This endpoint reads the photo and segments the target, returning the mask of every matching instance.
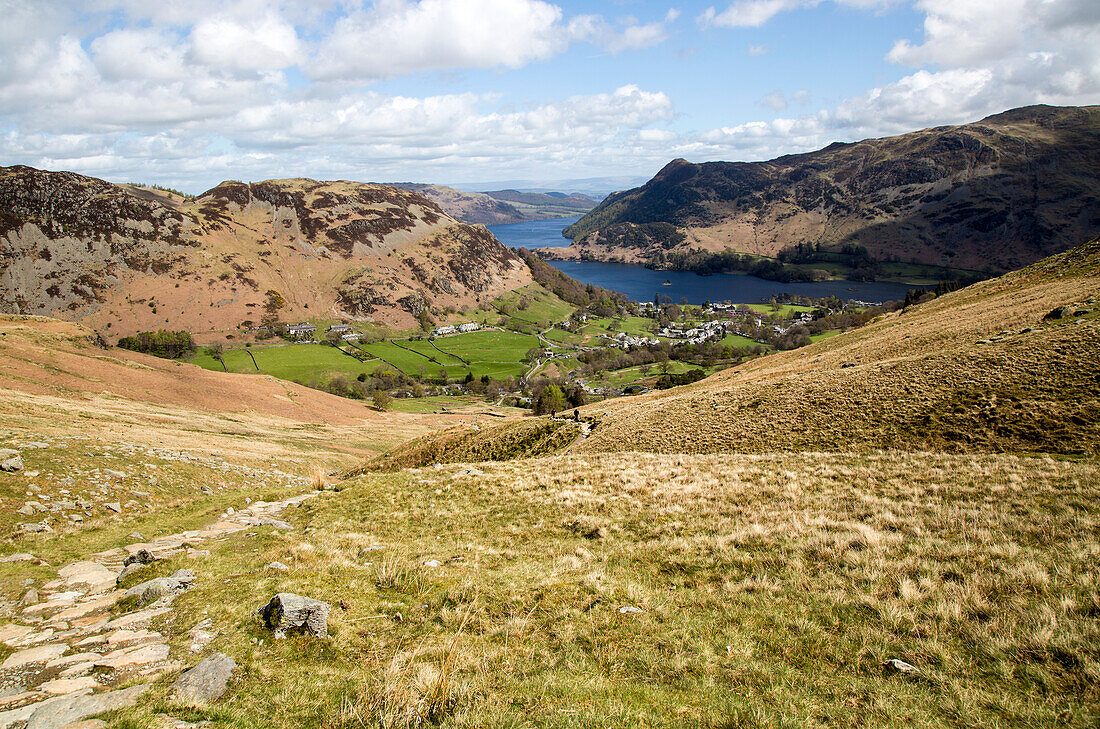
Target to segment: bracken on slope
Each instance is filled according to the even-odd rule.
[[[0,168],[0,310],[10,313],[56,316],[79,321],[116,336],[158,328],[180,328],[200,332],[258,325],[272,300],[278,302],[277,314],[284,322],[313,317],[344,317],[399,326],[411,326],[424,308],[468,308],[531,281],[526,265],[482,227],[459,223],[422,195],[388,186],[295,179],[255,183],[225,182],[195,198],[151,188],[114,184],[68,172],[47,172],[25,167]]]

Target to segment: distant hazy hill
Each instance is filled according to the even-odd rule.
[[[47,172],[25,167],[0,168],[0,310],[7,313],[38,314],[78,320],[115,336],[157,328],[181,328],[199,332],[259,323],[272,299],[283,304],[276,312],[281,320],[344,316],[408,327],[424,309],[469,307],[531,280],[526,265],[483,228],[457,222],[424,196],[389,186],[296,179],[255,183],[225,182],[195,198],[155,189],[115,184],[67,172]]]
[[[578,216],[590,210],[597,204],[595,200],[581,194],[549,193],[526,193],[515,190],[506,190],[487,192],[465,192],[449,186],[415,183],[396,183],[395,187],[420,193],[434,202],[451,217],[466,223],[487,225],[524,222],[534,220]]]
[[[638,396],[608,400],[581,409],[581,416],[593,429],[584,439],[571,421],[538,419],[473,433],[457,431],[410,444],[385,457],[383,464],[407,466],[442,459],[489,460],[558,452],[769,453],[780,451],[860,451],[888,448],[922,451],[1041,452],[1097,455],[1100,442],[1100,238],[997,279],[988,280],[898,312],[886,314],[866,326],[802,348],[758,358],[689,385]]]
[[[726,249],[769,256],[798,243],[810,243],[837,249],[846,244],[865,247],[877,259],[999,271],[1017,268],[1088,239],[1100,231],[1100,107],[1064,107],[1032,106],[994,115],[976,123],[928,129],[898,136],[849,144],[835,143],[819,151],[760,162],[714,162],[695,164],[675,159],[642,187],[613,194],[564,233],[579,243],[559,254],[605,259],[645,260],[662,251],[696,248],[713,251]]]

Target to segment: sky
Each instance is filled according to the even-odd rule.
[[[456,184],[471,189],[493,181],[525,181],[532,187],[592,177],[647,179],[672,159],[749,161],[938,125],[969,122],[1011,108],[1037,103],[1072,105],[1100,103],[1100,2],[1093,0],[746,0],[703,2],[496,0],[152,0],[0,0],[0,164],[73,171],[110,180],[153,183],[198,193],[226,179],[253,180],[287,177]]]

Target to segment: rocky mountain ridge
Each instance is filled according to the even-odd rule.
[[[415,183],[395,183],[395,187],[419,193],[433,201],[450,216],[465,223],[490,225],[518,223],[544,219],[568,217],[582,214],[596,206],[596,200],[580,194],[548,193],[526,193],[511,189],[485,192],[466,192],[449,186]]]
[[[613,194],[564,233],[576,242],[570,249],[553,251],[560,257],[646,261],[667,252],[697,249],[718,252],[726,249],[771,257],[800,242],[838,251],[844,246],[863,247],[877,259],[998,272],[1015,269],[1078,244],[1100,231],[1100,107],[1031,106],[1004,112],[970,124],[931,128],[894,137],[833,144],[815,152],[785,156],[764,162],[712,162],[693,164],[681,159],[672,161],[644,186]]]
[[[0,169],[0,307],[4,312],[56,316],[82,321],[113,336],[157,328],[185,328],[197,332],[254,326],[267,314],[289,321],[314,317],[343,317],[409,327],[423,311],[466,308],[531,280],[525,264],[483,228],[458,222],[421,194],[388,186],[342,181],[326,182],[298,179],[245,183],[229,180],[194,198],[152,188],[115,184],[69,172],[50,172],[19,166]]]

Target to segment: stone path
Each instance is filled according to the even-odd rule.
[[[126,591],[117,587],[120,577],[140,571],[147,562],[183,555],[198,556],[209,553],[199,548],[203,542],[222,539],[230,534],[263,525],[286,530],[292,526],[276,518],[284,509],[316,496],[315,491],[276,502],[254,502],[239,511],[227,510],[220,520],[204,529],[184,532],[97,553],[60,569],[57,577],[36,590],[36,600],[22,608],[15,621],[0,626],[0,642],[16,650],[0,664],[0,728],[61,729],[101,713],[132,705],[157,677],[183,669],[184,656],[173,656],[164,635],[152,626],[172,611],[173,601],[197,579],[189,570],[180,570],[170,578],[153,579]],[[208,618],[189,630],[192,642],[188,650],[198,654],[217,634]],[[121,599],[130,595],[138,597],[137,607],[119,615],[111,612]]]

